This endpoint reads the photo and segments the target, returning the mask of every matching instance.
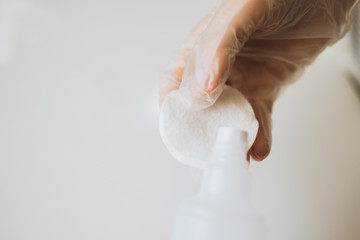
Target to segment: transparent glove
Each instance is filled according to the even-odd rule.
[[[226,0],[220,2],[193,30],[185,41],[164,75],[160,83],[160,103],[169,92],[176,89],[180,89],[196,108],[205,108],[214,103],[221,93],[225,83],[241,91],[251,104],[259,124],[259,128],[256,139],[249,151],[248,155],[257,160],[262,160],[269,154],[271,146],[271,115],[273,104],[283,87],[297,79],[302,73],[305,67],[311,63],[327,46],[333,44],[345,34],[349,27],[354,10],[358,0]]]

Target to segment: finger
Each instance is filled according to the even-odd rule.
[[[180,87],[184,93],[188,95],[187,97],[193,100],[193,103],[201,107],[206,107],[214,103],[221,93],[224,85],[231,71],[236,55],[240,50],[249,37],[255,30],[267,6],[264,0],[254,0],[250,1],[238,0],[228,1],[223,5],[219,7],[214,17],[193,48],[186,64],[183,76],[183,80]]]
[[[248,159],[250,155],[255,161],[261,161],[265,159],[269,154],[271,149],[272,141],[272,137],[271,130],[272,126],[271,121],[271,115],[272,107],[273,103],[269,101],[254,100],[250,100],[250,104],[252,105],[255,115],[259,123],[259,127],[257,135],[255,140],[253,144],[248,153]]]
[[[213,16],[213,13],[209,13],[198,23],[185,40],[172,61],[169,66],[167,71],[163,75],[160,80],[159,85],[159,101],[161,106],[164,99],[169,92],[178,89],[181,83],[184,70],[186,62],[195,43],[198,38],[205,29],[209,23]]]

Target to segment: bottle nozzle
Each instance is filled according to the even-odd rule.
[[[249,167],[249,163],[246,159],[247,149],[248,149],[247,142],[247,133],[240,128],[224,127],[220,127],[218,130],[214,148],[213,157],[213,161],[221,161],[226,159],[227,162],[233,161],[237,161],[237,165],[238,165],[244,169],[246,169]]]

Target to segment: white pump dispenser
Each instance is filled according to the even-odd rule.
[[[236,129],[227,127],[223,127],[219,129],[214,149],[213,156],[208,166],[204,169],[202,183],[199,193],[192,198],[184,200],[178,210],[175,222],[172,240],[266,240],[265,227],[265,220],[254,211],[251,201],[251,176],[248,170],[248,162],[246,159],[247,149],[246,142],[246,133],[240,129]]]

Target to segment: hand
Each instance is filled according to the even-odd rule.
[[[283,87],[299,78],[306,66],[313,62],[316,57],[329,45],[333,44],[345,34],[349,27],[353,10],[358,0],[226,0],[220,2],[194,29],[185,41],[172,62],[169,69],[164,75],[160,84],[160,103],[170,91],[180,88],[192,101],[198,107],[207,107],[214,103],[221,93],[225,83],[241,91],[251,104],[259,124],[259,128],[256,139],[249,151],[248,155],[257,160],[262,160],[269,154],[271,147],[271,115],[273,104]]]

